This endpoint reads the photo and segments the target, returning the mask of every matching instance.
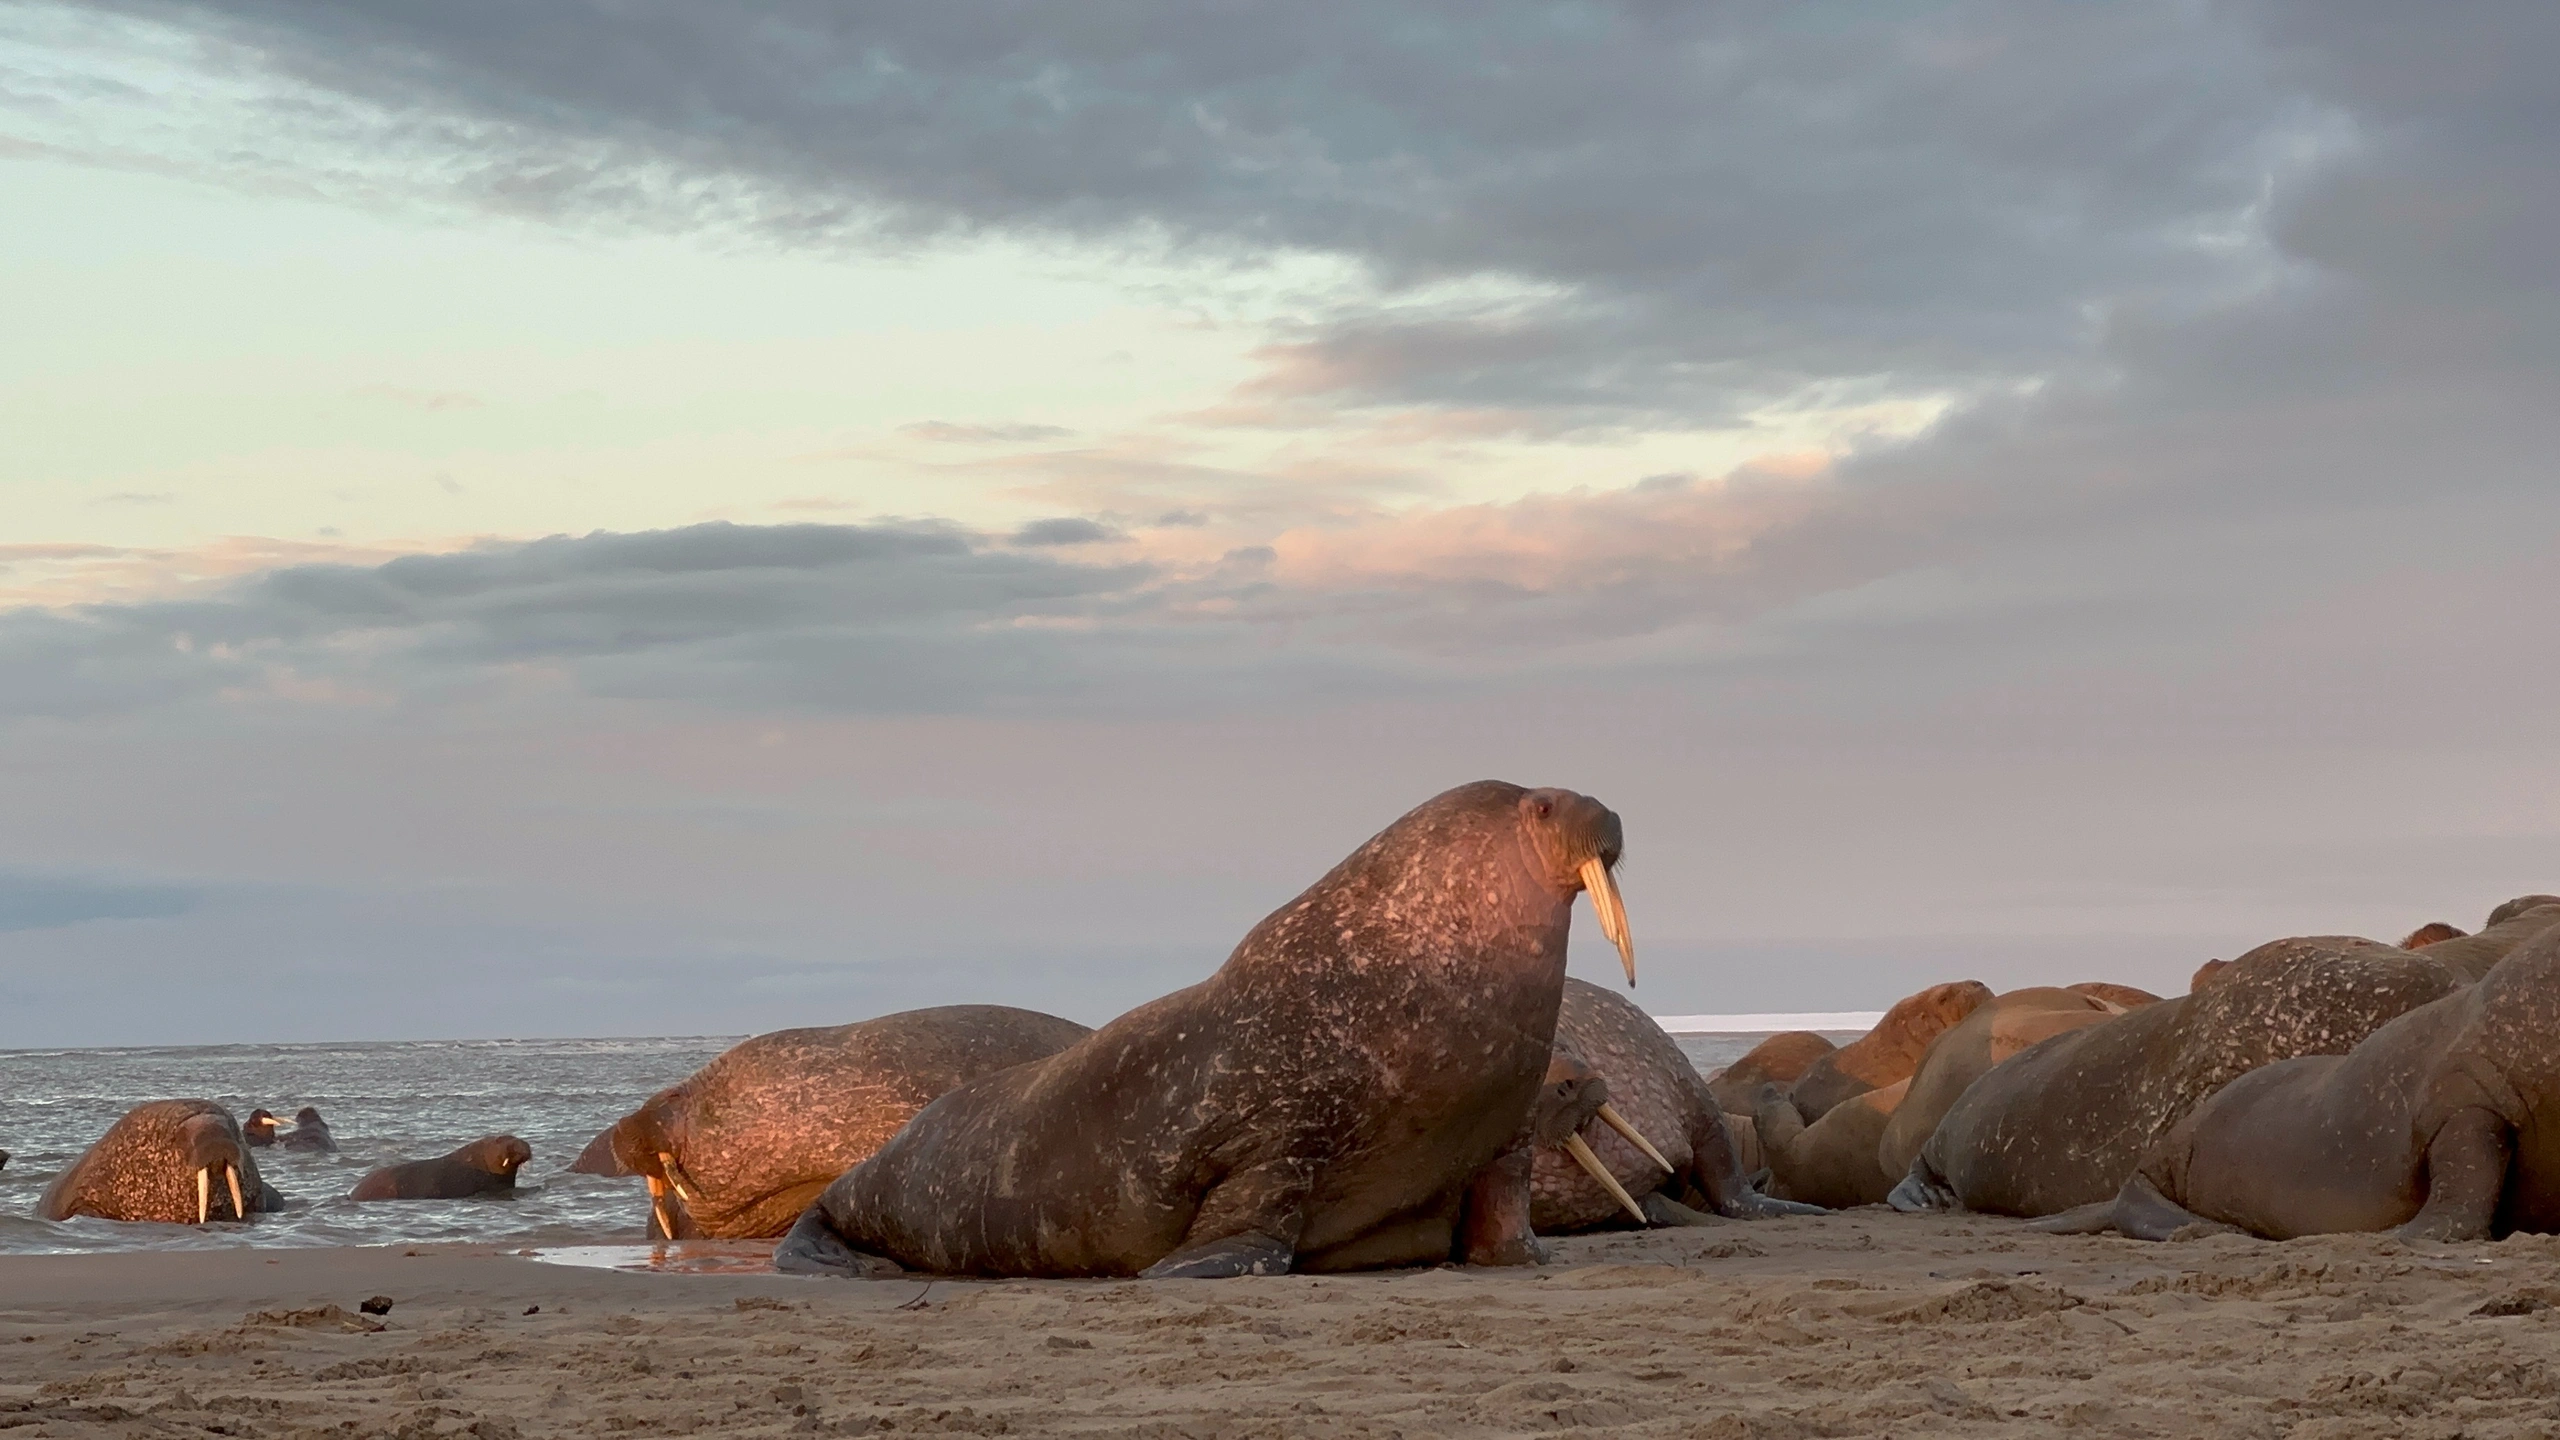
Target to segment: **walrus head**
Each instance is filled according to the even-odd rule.
[[[270,1112],[262,1108],[253,1110],[241,1126],[245,1142],[253,1146],[273,1144],[280,1121]]]
[[[1673,1168],[1654,1146],[1608,1102],[1607,1082],[1583,1060],[1558,1046],[1554,1051],[1531,1120],[1534,1143],[1561,1148],[1640,1224],[1649,1223],[1644,1212],[1580,1134],[1583,1127],[1595,1118],[1609,1125],[1670,1174]]]
[[[1636,973],[1631,936],[1613,872],[1623,852],[1623,829],[1619,817],[1600,802],[1572,791],[1549,788],[1529,791],[1518,802],[1529,845],[1547,880],[1566,896],[1578,890],[1588,893],[1605,937],[1618,948],[1629,986],[1635,985]]]
[[[2465,937],[2468,933],[2446,922],[2437,921],[2425,924],[2413,931],[2399,942],[2398,949],[2416,950],[2432,944]]]
[[[2537,909],[2560,905],[2560,896],[2545,894],[2531,894],[2517,897],[2504,902],[2491,911],[2484,923],[2484,928],[2492,928]]]
[[[512,1135],[493,1135],[471,1142],[455,1152],[451,1158],[460,1162],[502,1177],[512,1178],[517,1170],[530,1160],[532,1152],[528,1143]]]
[[[294,1118],[297,1126],[310,1126],[325,1127],[326,1123],[316,1107],[306,1106],[298,1110]]]
[[[179,1126],[178,1149],[185,1155],[187,1168],[193,1173],[196,1197],[196,1224],[206,1224],[211,1216],[214,1174],[218,1169],[226,1182],[232,1205],[232,1218],[246,1221],[249,1215],[240,1178],[243,1156],[239,1132],[228,1116],[215,1111],[192,1115]]]

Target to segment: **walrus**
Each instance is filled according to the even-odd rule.
[[[1739,1220],[1813,1211],[1813,1207],[1781,1203],[1754,1190],[1720,1108],[1678,1043],[1643,1009],[1603,987],[1569,976],[1564,983],[1554,1043],[1555,1053],[1584,1063],[1605,1085],[1605,1102],[1574,1121],[1570,1142],[1540,1144],[1533,1157],[1532,1226],[1539,1234],[1558,1234],[1616,1224],[1704,1224],[1709,1214]]]
[[[2439,942],[2463,938],[2470,933],[2446,922],[2436,921],[2421,925],[2398,942],[2399,948],[2415,951]]]
[[[2111,982],[2086,981],[2073,983],[2063,988],[2098,999],[2119,1010],[2131,1010],[2157,1002],[2163,997],[2140,988]]]
[[[276,1142],[278,1148],[290,1151],[313,1153],[335,1153],[338,1149],[331,1129],[315,1107],[306,1106],[297,1111],[293,1129],[277,1131]]]
[[[1771,1195],[1833,1210],[1883,1202],[1900,1176],[1882,1171],[1877,1158],[1883,1132],[1904,1101],[1912,1080],[1907,1076],[1886,1086],[1856,1094],[1828,1109],[1817,1122],[1806,1124],[1799,1109],[1772,1085],[1764,1087],[1753,1116],[1764,1160],[1771,1172]]]
[[[530,1144],[512,1135],[490,1135],[465,1144],[442,1157],[379,1167],[365,1174],[351,1190],[349,1200],[360,1201],[469,1198],[486,1195],[513,1196],[517,1172],[532,1156]]]
[[[678,1084],[662,1090],[599,1136],[620,1173],[640,1175],[649,1183],[652,1237],[774,1238],[783,1234],[829,1183],[868,1157],[932,1099],[964,1082],[1058,1052],[1093,1032],[1070,1020],[1005,1006],[961,1005],[906,1011],[848,1025],[778,1031],[742,1041]]]
[[[149,1101],[129,1111],[46,1187],[36,1206],[37,1216],[53,1221],[84,1215],[111,1220],[203,1225],[213,1220],[244,1220],[257,1212],[282,1208],[282,1198],[263,1182],[231,1112],[206,1099]]]
[[[2116,1194],[2154,1140],[2226,1082],[2263,1065],[2305,1054],[2342,1054],[2387,1022],[2456,988],[2458,979],[2431,958],[2361,938],[2326,936],[2275,940],[2242,955],[2204,991],[2130,1011],[2107,1022],[2048,1038],[1995,1067],[1967,1088],[1938,1124],[1889,1198],[1897,1210],[1966,1209],[2035,1217],[2093,1203]]]
[[[254,1148],[268,1148],[275,1145],[280,1121],[268,1109],[253,1109],[240,1126],[244,1144]]]
[[[2140,1239],[2160,1239],[2195,1223],[2280,1239],[2325,1233],[2391,1231],[2404,1239],[2456,1242],[2560,1226],[2560,1012],[2560,929],[2550,929],[2509,955],[2480,980],[2390,1021],[2343,1055],[2315,1055],[2280,1061],[2233,1079],[2166,1133],[2114,1199],[2041,1222],[2040,1228],[2075,1232],[2111,1228]]]
[[[2530,894],[2511,899],[2494,908],[2483,922],[2483,929],[2494,928],[2531,910],[2560,905],[2560,895]]]
[[[2560,902],[2514,909],[2502,907],[2495,918],[2476,933],[2436,941],[2424,947],[2427,957],[2447,967],[2466,983],[2477,982],[2509,954],[2554,926],[2560,926]]]
[[[10,1158],[10,1154],[4,1150],[0,1150],[0,1170],[4,1170]]]
[[[1946,1114],[1976,1079],[2016,1054],[2052,1036],[2106,1021],[2135,1007],[2120,1007],[2081,985],[2066,987],[2029,987],[1999,994],[1936,1039],[1924,1054],[1874,1148],[1874,1160],[1888,1192],[1909,1171],[1912,1161]]]
[[[2190,980],[2189,994],[2201,992],[2219,980],[2228,970],[2232,961],[2213,957],[2200,965],[2193,973]]]
[[[1786,1094],[1808,1124],[1816,1122],[1832,1107],[1858,1094],[1907,1079],[1931,1042],[1993,996],[1989,988],[1976,980],[1935,985],[1896,1002],[1867,1034],[1814,1061]],[[1764,1150],[1771,1144],[1764,1125],[1762,1141]]]
[[[1632,982],[1635,956],[1612,872],[1624,844],[1618,815],[1572,791],[1483,781],[1447,791],[1406,814],[1253,929],[1210,979],[1135,1009],[1061,1052],[961,1085],[927,1105],[877,1152],[828,1187],[776,1249],[776,1267],[794,1273],[882,1273],[881,1260],[934,1274],[1211,1277],[1439,1263],[1532,1264],[1544,1254],[1530,1227],[1533,1102],[1551,1061],[1573,896],[1586,891]]]
[[[1708,1090],[1724,1113],[1750,1114],[1762,1083],[1774,1083],[1784,1090],[1792,1086],[1815,1061],[1837,1049],[1833,1041],[1815,1032],[1791,1031],[1771,1035],[1737,1060],[1707,1078]]]
[[[587,1174],[616,1178],[628,1177],[637,1174],[623,1162],[616,1151],[617,1121],[615,1126],[609,1126],[592,1138],[568,1168],[568,1173]]]

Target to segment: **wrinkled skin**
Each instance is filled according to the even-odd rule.
[[[208,1220],[242,1221],[224,1178],[224,1166],[235,1171],[250,1214],[284,1209],[284,1199],[263,1182],[232,1114],[210,1101],[190,1099],[149,1102],[132,1109],[48,1186],[36,1205],[39,1217],[57,1221],[77,1215],[113,1220],[193,1225],[197,1222],[197,1173],[211,1166]]]
[[[2043,1041],[1991,1070],[1968,1088],[1940,1122],[1889,1199],[1900,1210],[1960,1208],[2025,1216],[2049,1215],[2107,1199],[2117,1193],[2153,1142],[2216,1090],[2252,1069],[2303,1054],[2343,1054],[2390,1020],[2449,992],[2459,983],[2445,967],[2424,956],[2356,937],[2309,937],[2271,942],[2242,956],[2204,990]]]
[[[515,1193],[517,1172],[532,1156],[530,1145],[513,1135],[492,1135],[468,1143],[439,1158],[380,1167],[365,1174],[348,1196],[355,1201],[473,1198],[479,1196],[511,1196]]]
[[[844,1026],[785,1030],[748,1039],[717,1057],[688,1079],[657,1094],[605,1132],[579,1161],[583,1170],[600,1146],[612,1165],[600,1173],[637,1175],[656,1181],[650,1235],[665,1236],[661,1214],[674,1225],[674,1237],[770,1238],[782,1235],[827,1185],[875,1152],[931,1100],[965,1082],[1056,1053],[1093,1032],[1073,1021],[1013,1007],[965,1005],[912,1010]],[[670,1177],[664,1155],[672,1155],[678,1175]]]
[[[1740,1219],[1797,1212],[1798,1207],[1777,1205],[1748,1185],[1738,1147],[1705,1083],[1670,1035],[1637,1005],[1603,987],[1569,977],[1564,986],[1555,1040],[1558,1053],[1579,1057],[1604,1079],[1608,1100],[1677,1170],[1668,1174],[1615,1129],[1587,1114],[1575,1129],[1621,1185],[1644,1207],[1652,1223],[1701,1223],[1708,1214]],[[1631,1216],[1563,1150],[1543,1144],[1533,1157],[1532,1222],[1539,1234],[1554,1234],[1634,1223]]]
[[[2560,927],[2560,902],[2511,910],[2502,906],[2497,918],[2475,934],[2455,936],[2430,943],[2424,949],[2428,958],[2446,966],[2466,983],[2477,983],[2512,952],[2554,927]]]
[[[2260,1068],[2222,1088],[2155,1145],[2102,1219],[2136,1238],[2161,1239],[2192,1223],[2226,1226],[2271,1238],[2392,1230],[2408,1240],[2455,1241],[2560,1229],[2560,1004],[2560,929],[2546,929],[2478,981],[2387,1023],[2346,1054],[2303,1057]]]
[[[1131,1011],[1062,1053],[970,1082],[933,1101],[877,1153],[831,1185],[776,1250],[776,1266],[800,1273],[880,1273],[883,1259],[916,1271],[981,1275],[1210,1277],[1437,1263],[1533,1264],[1543,1255],[1529,1227],[1533,1106],[1551,1061],[1571,908],[1585,860],[1614,866],[1622,842],[1617,816],[1583,795],[1482,781],[1447,792],[1404,816],[1251,931],[1211,979]]]
[[[1975,980],[1933,986],[1895,1003],[1870,1032],[1814,1062],[1787,1093],[1807,1123],[1817,1122],[1830,1108],[1858,1094],[1908,1079],[1931,1042],[1993,996],[1988,987]],[[1764,1150],[1771,1143],[1764,1129],[1762,1140]]]
[[[1905,1099],[1909,1078],[1856,1095],[1828,1109],[1819,1121],[1806,1125],[1799,1110],[1773,1086],[1765,1087],[1755,1110],[1755,1126],[1771,1177],[1771,1195],[1828,1209],[1882,1203],[1899,1177],[1885,1173],[1876,1161],[1880,1138]]]
[[[1761,1085],[1775,1084],[1784,1093],[1817,1061],[1837,1048],[1831,1040],[1810,1031],[1791,1031],[1770,1036],[1739,1059],[1708,1078],[1706,1087],[1723,1113],[1748,1115],[1756,1104]]]
[[[2107,1020],[2125,1011],[2080,985],[2066,988],[2031,987],[2000,994],[1934,1041],[1914,1073],[1902,1101],[1885,1125],[1875,1149],[1875,1162],[1888,1190],[1901,1179],[1942,1119],[1975,1080],[2009,1058],[2050,1037]]]

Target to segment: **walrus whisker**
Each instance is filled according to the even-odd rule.
[[[1645,1213],[1578,1134],[1571,1134],[1562,1142],[1565,1149],[1639,1224],[1650,1224]]]
[[[249,1218],[238,1173],[237,1168],[227,1163],[224,1165],[225,1176],[234,1206],[235,1218],[244,1222]]]
[[[207,1166],[197,1171],[195,1176],[196,1184],[198,1218],[196,1224],[206,1225],[209,1215],[211,1166]]]
[[[1675,1173],[1675,1168],[1645,1136],[1612,1105],[1604,1102],[1597,1109],[1597,1116],[1668,1173]]]
[[[1632,987],[1636,982],[1636,969],[1631,936],[1621,897],[1608,865],[1597,856],[1583,861],[1579,872],[1604,934],[1619,950],[1628,983]]]

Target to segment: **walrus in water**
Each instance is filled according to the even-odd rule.
[[[262,1180],[232,1114],[219,1105],[199,1098],[150,1102],[134,1107],[46,1188],[36,1205],[38,1217],[56,1221],[82,1215],[111,1220],[203,1225],[213,1220],[244,1220],[257,1211],[282,1209],[282,1199]]]
[[[2300,1055],[2344,1053],[2391,1019],[2447,993],[2459,983],[2445,967],[2424,956],[2355,937],[2310,937],[2269,942],[2235,960],[2207,989],[2045,1040],[1987,1072],[1946,1113],[1889,1199],[1902,1210],[1959,1208],[2026,1216],[2050,1215],[2116,1194],[2153,1141],[2221,1086],[2251,1069]]]
[[[244,1143],[252,1148],[267,1148],[275,1146],[280,1120],[265,1108],[253,1109],[240,1126]]]
[[[2113,1228],[2136,1238],[2160,1239],[2195,1223],[2280,1239],[2316,1234],[2392,1230],[2402,1238],[2447,1241],[2560,1230],[2560,1021],[2560,929],[2552,929],[2509,955],[2481,980],[2398,1017],[2343,1055],[2300,1056],[2252,1071],[2224,1086],[2155,1144],[2116,1198],[2041,1223],[2040,1228],[2071,1232]]]
[[[682,1082],[659,1092],[599,1137],[617,1173],[641,1175],[650,1185],[652,1237],[774,1238],[784,1234],[826,1186],[876,1151],[926,1104],[958,1085],[1059,1051],[1092,1033],[1087,1027],[1054,1016],[1004,1006],[960,1005],[908,1011],[848,1025],[778,1031],[740,1042]]]
[[[360,1178],[348,1198],[357,1201],[472,1198],[487,1195],[511,1196],[515,1193],[517,1171],[531,1159],[531,1146],[514,1135],[491,1135],[472,1141],[439,1158],[378,1167]]]
[[[1914,1072],[1905,1095],[1884,1126],[1874,1150],[1875,1162],[1888,1190],[1910,1171],[1911,1163],[1947,1113],[1973,1082],[2007,1059],[2052,1036],[2107,1021],[2133,1007],[2121,1007],[2080,984],[2069,987],[2029,987],[2000,994],[1934,1041]]]
[[[1722,1112],[1748,1115],[1755,1106],[1761,1085],[1774,1083],[1783,1091],[1789,1088],[1818,1060],[1838,1048],[1828,1038],[1810,1031],[1790,1031],[1771,1035],[1739,1059],[1707,1078],[1707,1087]]]
[[[1993,996],[1984,984],[1971,980],[1933,986],[1896,1002],[1869,1033],[1816,1060],[1786,1094],[1808,1124],[1819,1121],[1830,1108],[1856,1095],[1909,1078],[1929,1044]],[[1761,1139],[1765,1150],[1771,1143],[1764,1129]]]
[[[332,1131],[315,1106],[304,1106],[296,1112],[294,1128],[277,1132],[276,1143],[279,1148],[290,1151],[312,1153],[336,1153],[338,1149]]]
[[[929,1104],[877,1153],[829,1186],[776,1250],[777,1268],[802,1273],[881,1273],[880,1259],[925,1272],[980,1275],[1209,1277],[1441,1263],[1531,1264],[1543,1257],[1530,1226],[1533,1103],[1550,1066],[1573,896],[1585,890],[1633,981],[1633,952],[1612,872],[1623,846],[1619,817],[1584,795],[1484,781],[1449,790],[1401,818],[1252,930],[1209,980],[1140,1007],[1058,1054],[964,1084]]]
[[[1708,1213],[1739,1220],[1813,1211],[1813,1207],[1786,1204],[1756,1192],[1746,1177],[1738,1147],[1705,1083],[1673,1038],[1640,1007],[1598,985],[1568,977],[1556,1026],[1555,1053],[1582,1061],[1605,1082],[1607,1104],[1576,1120],[1567,1142],[1540,1145],[1533,1158],[1532,1224],[1539,1234],[1565,1233],[1615,1224],[1703,1224]]]
[[[2526,904],[2542,897],[2524,897],[2500,907],[2479,932],[2438,940],[2425,946],[2426,957],[2444,965],[2465,983],[2478,982],[2509,954],[2560,923],[2560,902]]]

